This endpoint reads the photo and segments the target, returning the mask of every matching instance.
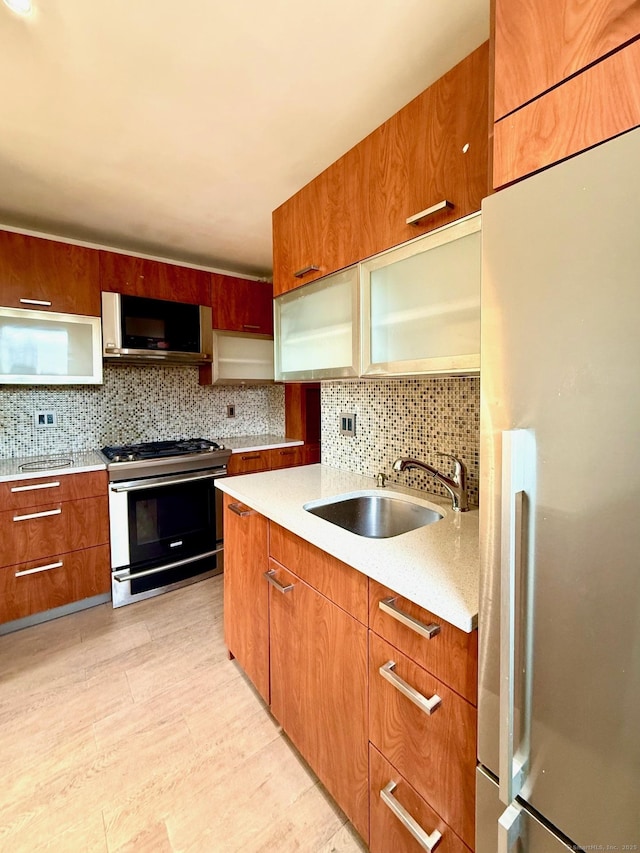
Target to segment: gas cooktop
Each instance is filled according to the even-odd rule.
[[[106,462],[110,480],[114,481],[138,477],[154,477],[213,468],[225,469],[231,452],[219,443],[201,438],[197,438],[102,447],[100,452]]]
[[[224,446],[216,442],[198,438],[169,441],[149,442],[117,446],[105,446],[100,450],[108,460],[116,463],[149,459],[155,459],[173,456],[209,453],[219,450],[224,450]]]

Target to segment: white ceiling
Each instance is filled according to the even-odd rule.
[[[0,2],[0,223],[197,264],[262,275],[271,271],[271,211],[489,37],[489,0],[243,0],[35,0],[32,16],[20,19]]]

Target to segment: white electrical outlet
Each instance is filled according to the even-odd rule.
[[[53,411],[34,411],[34,424],[37,429],[47,428],[53,428],[57,426],[57,414]]]

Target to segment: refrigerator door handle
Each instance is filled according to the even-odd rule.
[[[528,749],[526,743],[522,744],[516,757],[514,728],[515,720],[516,641],[516,584],[521,572],[523,507],[526,494],[532,489],[535,454],[535,445],[532,431],[519,429],[502,432],[502,503],[500,568],[501,580],[500,621],[500,675],[499,790],[500,800],[508,807],[521,791]]]
[[[498,823],[498,853],[512,853],[515,844],[521,833],[521,818],[522,808],[516,803],[511,803],[499,818]]]

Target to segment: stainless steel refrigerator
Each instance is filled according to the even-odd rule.
[[[477,853],[554,853],[566,850],[640,851],[640,133],[637,129],[491,196],[483,204],[481,431],[481,557],[478,767],[477,776]]]

